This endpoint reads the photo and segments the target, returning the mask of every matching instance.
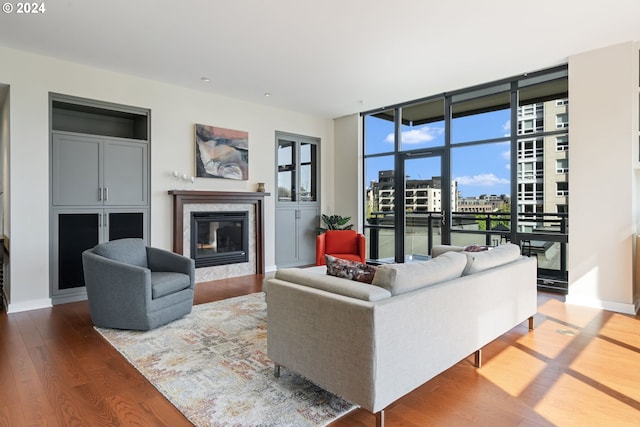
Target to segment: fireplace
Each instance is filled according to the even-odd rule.
[[[220,265],[195,269],[196,283],[199,283],[253,274],[264,274],[265,270],[264,243],[264,206],[265,198],[271,194],[264,192],[243,192],[182,190],[170,190],[168,194],[172,196],[173,214],[173,252],[192,257],[192,243],[191,214],[197,212],[228,212],[245,211],[249,212],[248,233],[249,249],[246,251],[248,255],[248,262]]]
[[[191,212],[191,246],[190,255],[195,261],[195,267],[207,267],[249,262],[249,213],[245,211],[215,211],[199,212]]]

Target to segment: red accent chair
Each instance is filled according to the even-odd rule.
[[[364,263],[366,260],[366,239],[364,235],[358,233],[354,230],[327,230],[326,232],[317,236],[316,243],[316,265],[326,265],[324,254],[328,254],[338,258],[357,261]]]

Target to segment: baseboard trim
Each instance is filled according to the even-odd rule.
[[[629,303],[621,303],[596,299],[582,296],[577,297],[570,294],[566,296],[565,301],[568,304],[590,307],[610,311],[621,313],[623,314],[636,315],[638,311],[638,300],[635,304]]]
[[[34,300],[18,303],[9,303],[7,306],[7,313],[9,314],[32,310],[52,307],[52,302],[50,298],[46,298],[44,299]]]

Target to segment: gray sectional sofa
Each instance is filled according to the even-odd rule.
[[[434,248],[433,254],[440,254],[428,261],[380,266],[376,270],[372,285],[327,275],[324,267],[281,269],[265,282],[267,305],[268,355],[279,371],[281,366],[298,373],[325,389],[375,414],[379,426],[384,425],[384,409],[396,400],[462,360],[475,353],[475,363],[479,367],[482,347],[529,318],[530,330],[537,310],[536,258],[521,257],[518,245],[507,244],[482,252],[455,252],[446,247]]]

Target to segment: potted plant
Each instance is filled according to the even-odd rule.
[[[347,224],[351,219],[351,217],[345,217],[338,215],[328,215],[322,214],[321,218],[326,227],[316,227],[319,234],[326,232],[328,230],[351,230],[354,224]]]

